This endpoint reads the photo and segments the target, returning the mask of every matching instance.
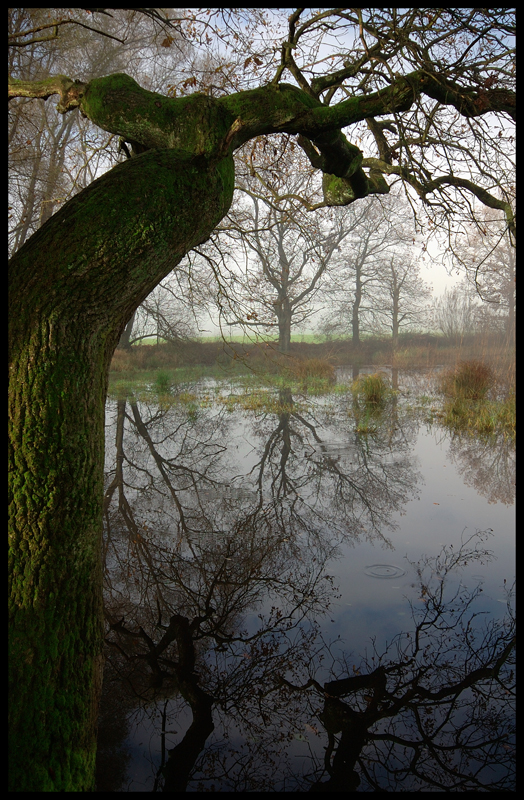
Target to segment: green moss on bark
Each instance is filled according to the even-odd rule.
[[[181,98],[171,98],[145,90],[126,74],[115,74],[89,82],[81,101],[81,109],[93,122],[108,131],[123,136],[130,141],[136,141],[149,148],[170,148],[179,156],[216,156],[234,119],[228,111],[214,99],[198,93]]]
[[[87,791],[93,788],[97,698],[101,677],[102,612],[100,547],[104,440],[104,409],[109,361],[124,325],[134,309],[191,248],[206,239],[230,206],[234,184],[233,159],[182,158],[173,150],[149,151],[116,167],[70,201],[23,246],[10,262],[9,508],[10,720],[10,791]]]

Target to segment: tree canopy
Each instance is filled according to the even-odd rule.
[[[9,80],[9,97],[48,97],[59,94],[58,112],[65,113],[77,107],[96,125],[143,148],[168,147],[192,154],[233,151],[254,138],[276,132],[295,135],[314,167],[335,178],[324,177],[324,195],[329,204],[347,203],[373,192],[387,192],[390,180],[398,176],[430,209],[448,216],[454,203],[469,203],[471,194],[487,206],[504,211],[509,229],[514,233],[510,164],[508,160],[508,122],[515,119],[515,22],[513,9],[371,9],[296,9],[286,21],[279,11],[264,16],[259,8],[241,11],[210,9],[188,12],[164,21],[167,34],[160,46],[174,48],[175,36],[208,47],[218,40],[219,64],[165,88],[169,99],[145,92],[125,75],[85,81],[75,76],[54,75],[35,80],[13,75]],[[208,131],[195,141],[191,117],[193,107],[209,115]],[[18,48],[33,41],[30,30],[13,33],[11,40]],[[87,25],[85,21],[60,18],[53,29],[55,35],[67,30],[66,23]],[[118,13],[111,9],[81,10],[90,19]],[[159,19],[157,10],[140,10]]]

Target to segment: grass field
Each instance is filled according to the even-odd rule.
[[[257,342],[266,342],[273,343],[276,341],[275,337],[252,334],[228,335],[223,337],[217,334],[217,335],[198,337],[196,341],[206,344],[226,341],[227,342],[245,344]],[[296,334],[292,337],[292,341],[300,343],[321,343],[327,341],[326,337],[317,333],[312,332]],[[156,336],[150,336],[137,343],[139,345],[150,345],[163,344],[164,340],[160,338],[158,342]]]
[[[243,344],[256,342],[261,343],[274,343],[277,341],[275,337],[262,335],[247,334],[235,335],[224,337],[219,335],[204,337],[199,337],[199,341],[204,343],[224,341]],[[292,341],[296,343],[321,343],[327,340],[325,336],[315,333],[305,333],[303,334],[297,334],[292,337]]]

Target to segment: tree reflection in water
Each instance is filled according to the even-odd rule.
[[[163,708],[161,751],[155,767],[154,791],[336,791],[513,790],[513,620],[510,601],[506,617],[486,624],[474,608],[483,587],[467,590],[456,582],[456,570],[468,562],[490,558],[481,532],[463,541],[459,552],[444,548],[439,557],[410,564],[417,590],[411,601],[412,628],[357,662],[342,652],[340,642],[326,641],[319,625],[336,593],[326,569],[340,542],[363,535],[382,539],[394,511],[415,494],[418,475],[409,456],[414,429],[412,421],[395,413],[372,438],[355,436],[348,421],[337,420],[337,446],[321,438],[315,416],[296,407],[290,394],[281,392],[279,413],[265,415],[253,424],[248,476],[224,444],[234,438],[235,419],[226,413],[204,409],[189,414],[180,405],[152,410],[123,400],[118,402],[115,428],[116,458],[108,477],[105,501],[108,653],[105,681],[106,703],[117,700],[111,714],[122,721],[122,738],[132,709],[140,706],[152,714]],[[113,778],[126,774],[125,751],[112,743]],[[299,731],[308,731],[307,759],[293,757]],[[174,740],[167,732],[184,720],[188,708],[192,715],[186,731]],[[105,757],[103,715],[100,764]]]
[[[282,679],[282,684],[293,691],[303,692],[313,689],[324,697],[324,707],[320,718],[330,738],[323,763],[327,780],[317,780],[309,791],[352,791],[363,782],[365,791],[442,791],[509,790],[514,786],[514,662],[515,630],[510,590],[507,595],[508,614],[504,619],[482,624],[474,604],[482,590],[481,585],[470,591],[461,585],[453,588],[452,573],[469,562],[489,559],[490,554],[482,546],[486,533],[478,532],[463,541],[459,551],[444,547],[437,558],[425,558],[412,566],[417,576],[418,601],[411,603],[413,629],[395,636],[383,653],[376,652],[351,667],[346,661],[333,664],[333,674],[346,676],[320,685],[311,679],[301,687]]]
[[[458,433],[452,433],[448,451],[452,463],[456,463],[457,471],[462,475],[465,485],[472,486],[491,503],[500,502],[507,505],[513,504],[515,492],[516,478],[515,447],[507,437],[501,434],[479,438],[469,435],[462,435]]]

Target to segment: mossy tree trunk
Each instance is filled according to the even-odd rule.
[[[206,239],[230,206],[233,188],[233,165],[230,156],[217,162],[201,157],[183,159],[171,150],[149,151],[116,167],[74,198],[29,240],[11,260],[10,313],[10,535],[9,539],[10,681],[10,790],[15,791],[88,791],[93,789],[97,701],[101,678],[102,645],[101,516],[103,492],[104,414],[108,367],[115,345],[135,308],[191,247]]]

